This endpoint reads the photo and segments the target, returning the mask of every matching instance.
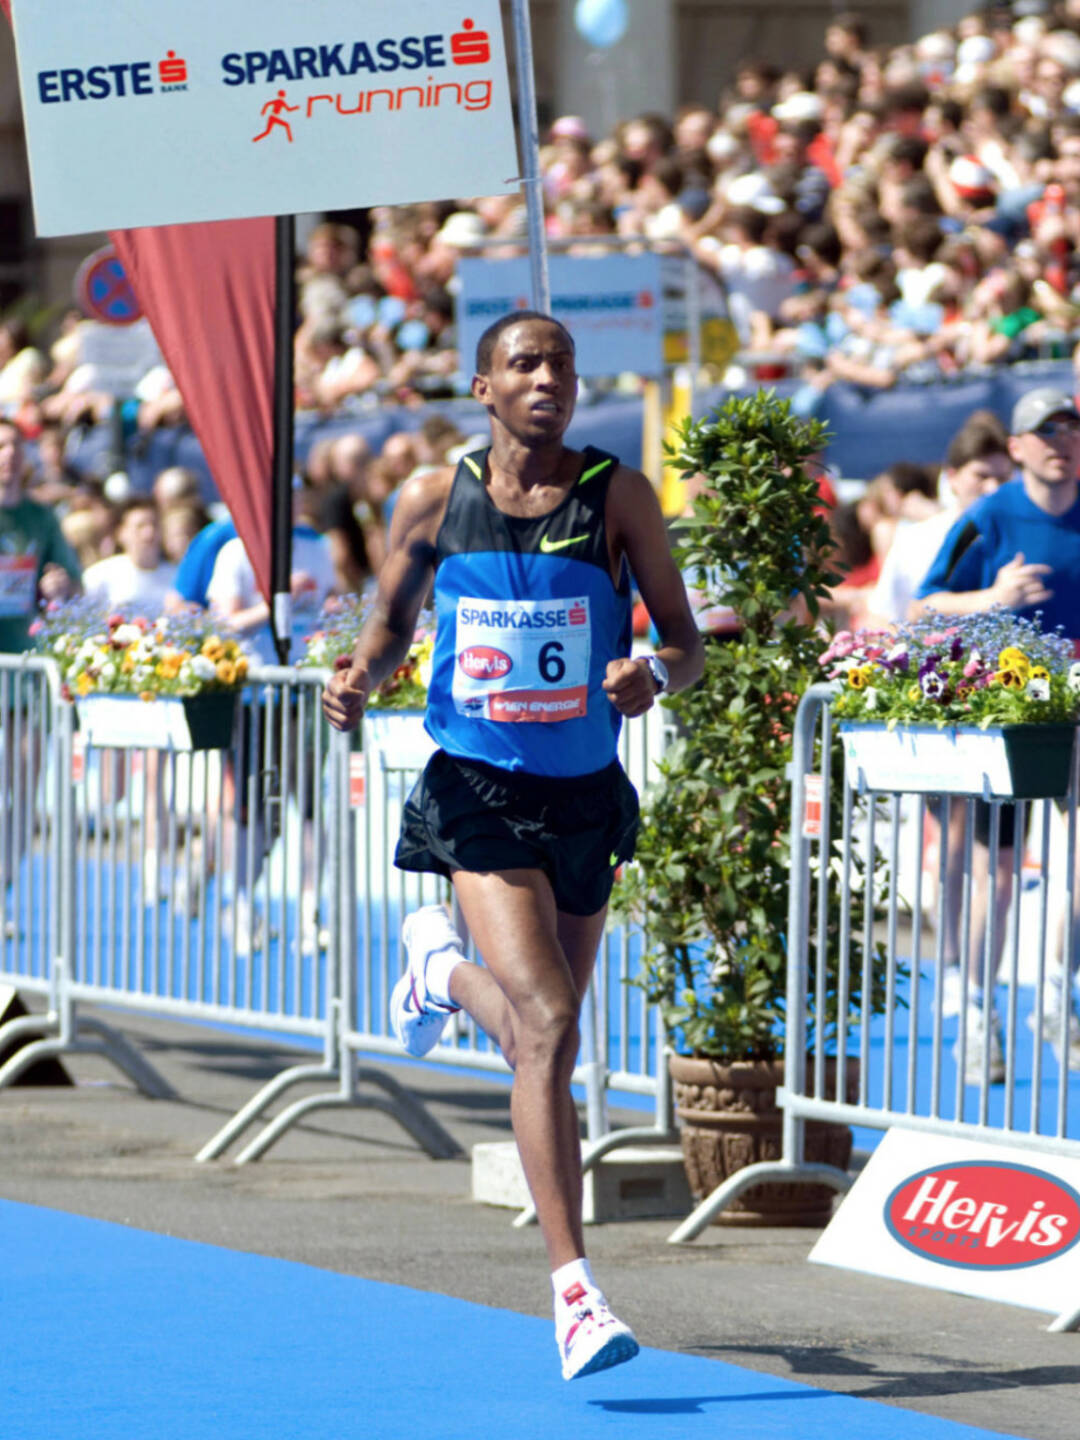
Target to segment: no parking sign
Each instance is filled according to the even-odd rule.
[[[87,317],[107,325],[118,326],[131,325],[142,317],[142,311],[129,279],[114,248],[110,244],[95,251],[80,266],[75,279],[75,294],[77,302]]]

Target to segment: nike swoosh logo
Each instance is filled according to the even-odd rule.
[[[586,541],[590,538],[587,533],[577,536],[573,536],[560,541],[552,541],[546,535],[541,538],[539,549],[544,553],[552,553]]]

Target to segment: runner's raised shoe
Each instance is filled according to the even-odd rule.
[[[576,1282],[563,1293],[556,1333],[564,1379],[570,1381],[623,1363],[637,1356],[640,1347],[631,1330],[612,1314],[602,1293]]]
[[[450,1016],[460,1008],[431,994],[426,981],[426,970],[429,957],[440,950],[453,949],[461,952],[461,941],[442,906],[426,906],[406,917],[402,933],[407,958],[406,969],[391,993],[389,1009],[394,1032],[406,1052],[415,1057],[426,1055],[438,1042]]]

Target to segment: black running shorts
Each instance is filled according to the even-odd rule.
[[[638,795],[617,761],[603,770],[578,777],[558,778],[508,771],[451,756],[440,750],[431,758],[404,806],[394,865],[401,869],[449,875],[455,870],[483,873],[525,868],[542,870],[551,883],[558,909],[571,915],[590,916],[604,907],[610,895],[616,867],[632,858],[638,826]]]

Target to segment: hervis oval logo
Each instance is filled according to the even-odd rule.
[[[510,672],[513,667],[511,657],[504,652],[492,647],[480,645],[474,645],[463,650],[458,657],[458,664],[469,678],[477,680],[492,680],[501,678]]]
[[[990,1161],[974,1161],[938,1166],[910,1177],[895,1188],[885,1202],[885,1221],[893,1237],[909,1251],[936,1262],[968,1269],[995,1270],[1025,1268],[1055,1259],[1073,1247],[1080,1238],[1080,1195],[1057,1177],[1030,1167]]]

